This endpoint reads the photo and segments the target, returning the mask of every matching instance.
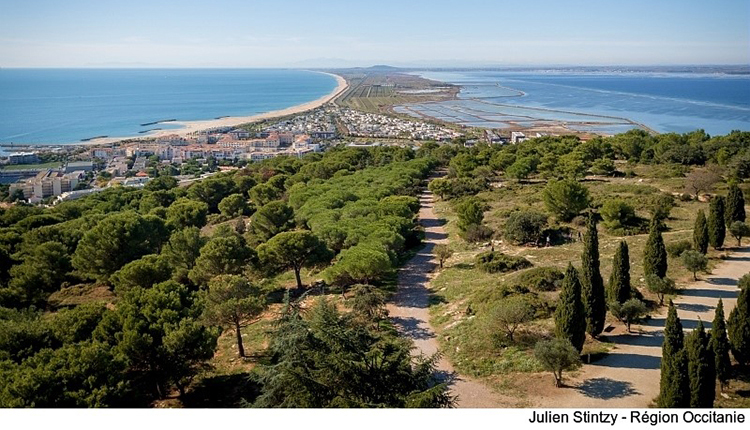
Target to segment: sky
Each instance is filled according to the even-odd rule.
[[[366,1],[215,0],[210,1],[0,0],[0,67],[343,67],[385,64],[400,66],[560,66],[750,64],[750,0],[595,0],[588,1],[536,0],[496,1],[388,0]]]

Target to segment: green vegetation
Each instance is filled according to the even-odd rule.
[[[606,312],[606,303],[604,286],[602,277],[600,272],[599,255],[599,243],[597,229],[597,223],[593,217],[589,217],[587,224],[587,230],[584,236],[583,252],[581,257],[582,263],[580,276],[581,282],[581,295],[585,311],[586,329],[587,333],[595,337],[601,333],[604,327]]]
[[[732,183],[729,188],[726,199],[726,210],[725,215],[726,223],[729,227],[735,222],[739,222],[744,223],[746,218],[745,207],[745,199],[742,191],[736,183]]]
[[[686,269],[687,269],[693,273],[693,280],[697,280],[697,271],[706,271],[708,264],[708,260],[706,256],[698,251],[689,250],[682,253],[681,256],[682,262]]]
[[[688,359],[684,347],[684,336],[681,322],[674,306],[670,301],[667,319],[666,319],[662,349],[660,392],[657,403],[659,408],[684,408],[690,406],[690,383],[688,375]]]
[[[659,278],[663,278],[667,275],[668,263],[667,254],[659,224],[656,220],[652,220],[644,254],[644,273],[647,277],[653,274]]]
[[[714,367],[716,375],[723,389],[726,385],[731,375],[731,363],[729,355],[730,349],[729,341],[727,335],[725,318],[723,305],[723,301],[720,297],[716,308],[711,330],[711,346],[714,356]]]
[[[704,211],[700,210],[697,215],[694,226],[693,235],[693,245],[697,251],[705,255],[708,251],[709,241],[708,225],[706,219]]]
[[[709,244],[715,249],[722,249],[726,234],[725,217],[725,198],[722,196],[717,196],[710,202],[710,210],[708,220]]]
[[[728,338],[731,346],[732,356],[741,364],[745,365],[750,363],[750,273],[740,278],[739,285],[740,290],[735,307],[730,313],[727,323]]]
[[[715,398],[716,378],[713,356],[713,352],[710,347],[710,339],[704,329],[703,323],[700,320],[697,328],[690,333],[686,340],[686,348],[689,362],[688,367],[690,391],[690,408],[712,408]]]
[[[344,406],[435,407],[451,405],[445,386],[435,381],[434,358],[412,359],[410,341],[400,338],[386,320],[385,299],[395,268],[422,237],[414,218],[420,206],[414,194],[435,165],[433,158],[417,157],[411,149],[395,148],[336,149],[302,158],[279,157],[179,187],[173,178],[159,177],[141,189],[118,187],[49,208],[16,205],[0,210],[0,407],[116,407],[147,406],[169,401],[185,406],[236,405]],[[335,295],[294,318],[294,325],[272,325],[270,316],[279,310],[281,291],[291,286],[317,285],[325,279],[344,289],[353,287],[354,299],[347,301]],[[309,295],[324,294],[325,288],[309,289],[298,299],[287,300],[290,307],[308,308]],[[316,382],[283,372],[286,365],[295,371],[304,369],[318,376]],[[335,387],[325,396],[318,390],[319,384]],[[294,391],[281,400],[276,396],[286,390]],[[278,347],[292,342],[297,349]],[[324,375],[334,365],[338,370]]]
[[[635,131],[609,138],[596,138],[583,142],[571,136],[537,138],[515,145],[475,145],[467,149],[456,145],[427,146],[419,151],[428,152],[449,168],[447,176],[432,181],[429,188],[441,197],[434,209],[445,220],[452,256],[449,264],[431,283],[434,296],[431,307],[432,323],[437,327],[443,350],[459,372],[484,378],[486,382],[522,396],[521,387],[531,381],[518,373],[539,371],[541,364],[533,355],[533,345],[554,335],[555,321],[550,317],[560,305],[560,284],[563,272],[574,255],[583,255],[586,220],[590,215],[603,221],[598,231],[599,271],[602,279],[616,279],[622,296],[617,307],[610,298],[611,281],[607,283],[608,324],[616,320],[636,322],[657,304],[680,292],[675,285],[690,281],[694,275],[680,261],[685,252],[699,247],[692,244],[697,214],[708,211],[706,191],[725,196],[728,182],[736,181],[740,189],[747,191],[732,160],[720,154],[750,154],[750,133],[738,133],[710,138],[702,132],[653,136]],[[537,309],[533,319],[520,325],[511,341],[491,318],[494,310],[510,297],[524,297]],[[476,258],[491,251],[531,261],[533,268],[487,274]],[[481,208],[481,230],[463,231],[460,227],[459,207],[466,201],[475,200]],[[606,352],[607,344],[591,338],[583,344],[582,353]],[[719,261],[720,253],[706,248],[707,271]],[[622,259],[621,243],[627,237],[627,266]],[[646,276],[645,267],[660,274]],[[588,172],[602,176],[581,178]],[[633,299],[629,305],[622,313],[622,305]],[[649,254],[650,265],[643,255]]]
[[[637,299],[629,299],[623,303],[615,302],[610,303],[610,310],[613,316],[625,324],[628,332],[631,333],[631,324],[637,321],[647,314],[648,310],[645,304],[641,301]]]
[[[563,280],[559,299],[559,303],[555,312],[555,333],[558,338],[570,341],[571,344],[579,353],[582,349],[585,341],[586,333],[586,315],[585,306],[581,297],[581,284],[579,280],[579,273],[573,266],[569,264]]]
[[[563,379],[563,372],[577,369],[581,366],[581,362],[579,352],[568,339],[553,339],[548,341],[541,341],[536,345],[534,350],[536,359],[541,362],[545,369],[553,373],[556,387],[561,387]]]
[[[614,302],[622,304],[629,300],[632,296],[632,289],[630,281],[630,264],[629,251],[627,242],[623,240],[619,243],[615,253],[607,293],[608,302]]]
[[[511,256],[498,252],[494,252],[490,251],[476,255],[476,266],[481,270],[487,273],[501,273],[523,269],[531,266],[530,262],[524,258]]]

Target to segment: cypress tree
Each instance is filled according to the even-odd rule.
[[[684,337],[682,325],[673,303],[670,300],[668,315],[665,323],[664,338],[662,348],[660,392],[657,404],[661,408],[676,408],[687,407],[690,401],[689,390],[689,380],[687,376],[687,357],[684,350]]]
[[[739,284],[740,290],[735,307],[730,313],[727,325],[729,342],[731,347],[732,354],[739,363],[744,364],[750,363],[750,274],[747,274],[740,278]]]
[[[720,384],[723,388],[729,379],[731,370],[731,364],[729,354],[730,348],[726,330],[726,325],[723,307],[723,300],[720,298],[715,311],[715,315],[712,323],[711,336],[711,346],[714,354],[715,370],[716,375],[719,380]]]
[[[581,280],[582,298],[586,315],[586,329],[589,334],[593,336],[597,336],[603,331],[606,315],[606,303],[604,285],[600,270],[598,235],[595,218],[590,216],[587,223],[587,230],[584,236],[584,241],[582,257]]]
[[[704,211],[699,209],[695,222],[694,227],[693,238],[693,242],[695,249],[705,255],[707,253],[709,244],[708,227]]]
[[[695,408],[709,408],[713,407],[715,396],[716,378],[713,353],[710,347],[710,340],[704,329],[702,321],[699,321],[698,327],[688,336],[686,343],[686,347],[688,358],[688,368],[690,391],[690,407]]]
[[[679,408],[688,408],[690,405],[690,389],[689,366],[689,360],[687,352],[685,348],[678,351],[673,362],[673,374],[674,378],[672,382],[672,393],[674,393],[672,397],[673,405],[664,407]]]
[[[718,249],[722,248],[726,233],[725,218],[725,200],[723,196],[717,196],[711,201],[708,222],[709,242],[714,249]]]
[[[745,208],[745,202],[743,193],[736,183],[730,185],[726,200],[726,205],[725,218],[727,227],[736,221],[745,222],[746,217]]]
[[[630,299],[632,294],[630,280],[629,249],[626,241],[622,240],[619,244],[614,256],[612,271],[609,281],[608,296],[609,301],[615,301],[621,304]]]
[[[667,271],[667,254],[663,239],[659,227],[659,223],[656,219],[652,219],[650,226],[650,230],[644,252],[644,272],[646,276],[653,274],[661,278],[665,278]]]
[[[581,287],[578,272],[571,264],[569,264],[563,280],[557,308],[555,312],[556,336],[563,339],[568,339],[579,352],[582,350],[585,339],[586,331],[585,312],[583,303],[581,299]]]

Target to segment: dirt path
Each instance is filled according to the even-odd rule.
[[[531,405],[541,407],[616,407],[639,408],[648,406],[659,393],[661,347],[667,308],[662,308],[662,313],[653,316],[646,324],[632,327],[633,333],[627,333],[620,323],[615,326],[615,330],[605,335],[605,339],[616,344],[615,348],[604,358],[584,367],[577,377],[566,381],[570,388],[535,393],[531,395]],[[681,295],[674,300],[684,329],[691,330],[702,320],[706,329],[710,329],[718,299],[723,298],[726,318],[735,305],[738,294],[737,282],[740,277],[750,272],[750,247],[735,249],[729,258],[721,264],[709,275],[703,275],[702,279],[686,286]]]
[[[398,289],[388,307],[392,319],[402,333],[413,339],[416,347],[415,353],[429,355],[436,353],[439,347],[436,335],[429,322],[429,282],[433,272],[438,264],[433,255],[433,249],[436,244],[447,242],[447,233],[433,210],[433,195],[426,190],[420,197],[421,206],[419,214],[420,221],[425,230],[425,245],[398,273]],[[480,408],[511,406],[516,403],[516,399],[501,396],[485,385],[471,378],[457,374],[447,359],[443,357],[438,364],[438,369],[449,383],[452,395],[457,396],[457,407]]]

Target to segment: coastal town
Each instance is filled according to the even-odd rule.
[[[308,154],[322,151],[332,145],[368,146],[389,145],[415,146],[424,141],[449,141],[465,136],[464,132],[451,127],[397,117],[393,115],[360,112],[353,109],[327,104],[301,113],[234,126],[222,126],[186,133],[161,134],[156,137],[146,137],[99,144],[95,142],[36,149],[26,147],[24,151],[10,152],[8,156],[0,159],[0,181],[9,185],[8,194],[30,203],[54,203],[77,198],[114,186],[141,187],[153,177],[164,172],[165,166],[185,184],[217,170],[280,156],[301,157]],[[495,132],[480,135],[494,143],[500,142]],[[60,163],[40,163],[41,154],[52,157]],[[197,170],[185,169],[187,165],[200,166]]]

